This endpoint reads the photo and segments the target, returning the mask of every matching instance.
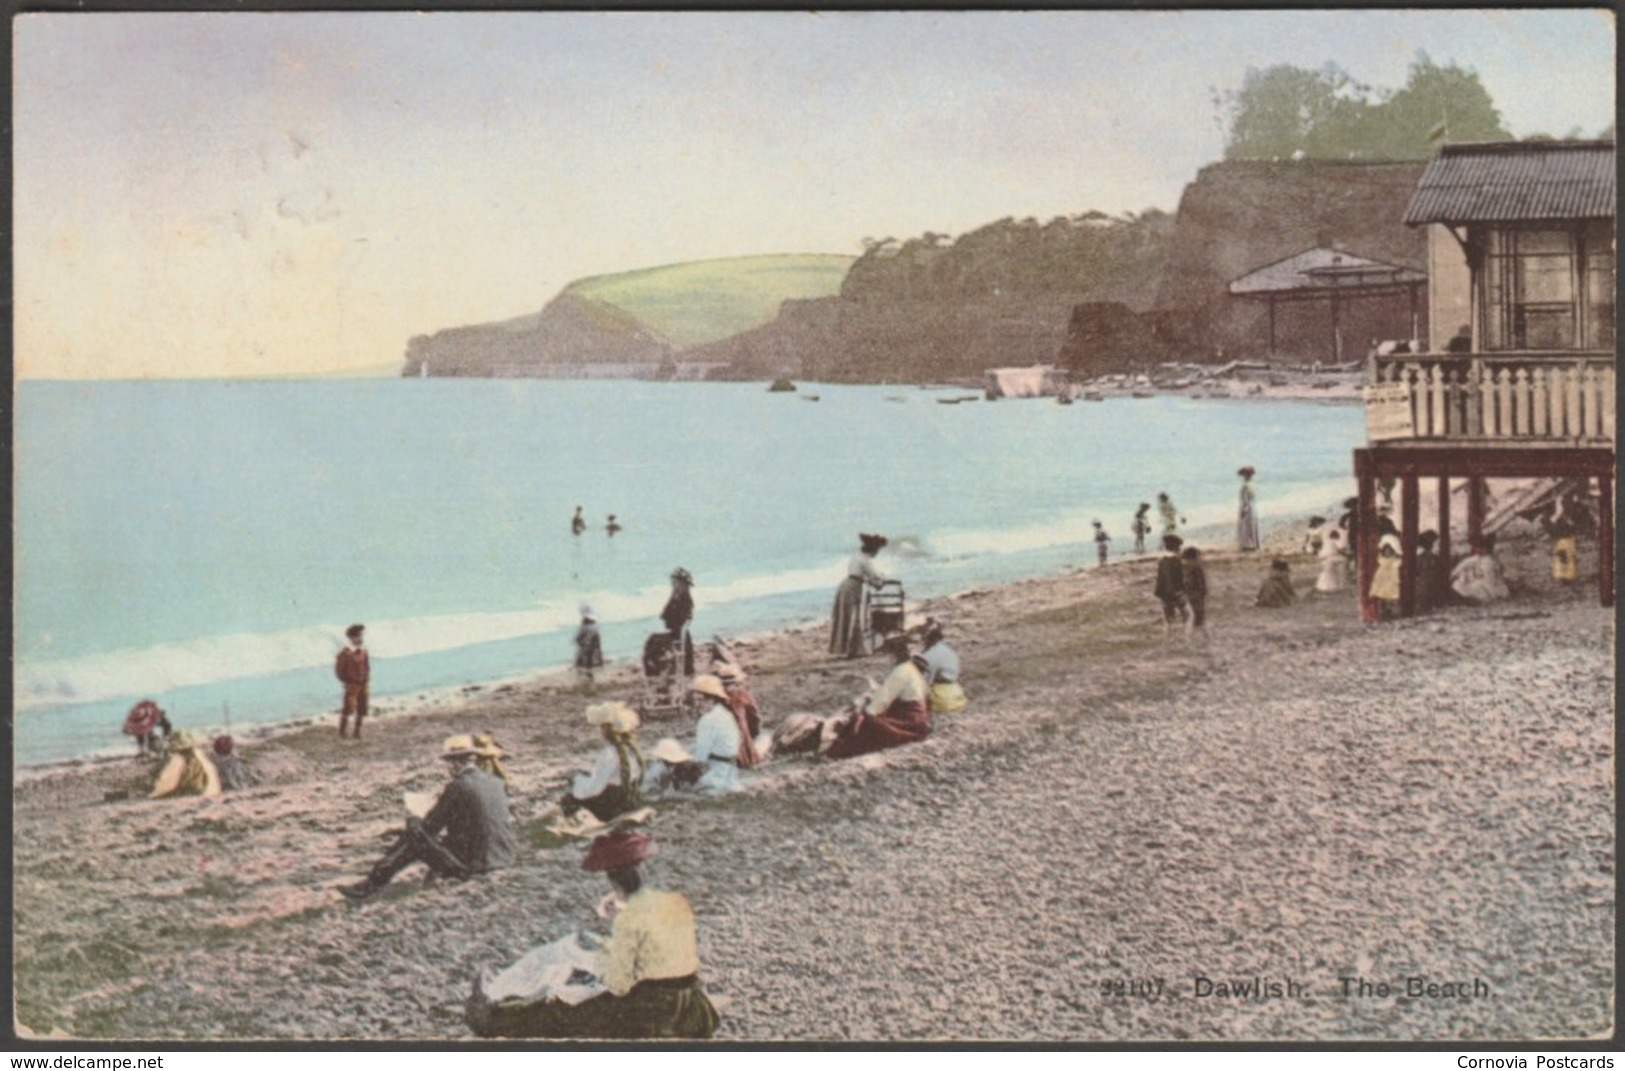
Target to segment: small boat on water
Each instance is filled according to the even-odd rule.
[[[1156,396],[1154,392],[1146,391],[1139,391],[1137,390],[1132,392],[1131,396],[1135,398],[1152,398]]]
[[[771,393],[791,393],[797,390],[796,385],[788,379],[781,378],[773,381],[768,390]]]
[[[820,395],[816,394],[802,394],[798,396],[804,400],[812,402],[816,402],[820,400]]]
[[[1091,391],[1085,393],[1083,396],[1084,400],[1091,401],[1104,401],[1104,394],[1100,392]]]

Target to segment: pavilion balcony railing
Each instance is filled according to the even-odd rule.
[[[1403,387],[1410,408],[1410,439],[1493,445],[1598,445],[1615,441],[1615,363],[1612,351],[1554,352],[1547,351],[1450,354],[1425,353],[1375,357],[1368,372],[1368,383]]]

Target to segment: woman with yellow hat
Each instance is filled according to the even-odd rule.
[[[705,707],[696,725],[694,746],[689,750],[672,738],[663,739],[656,748],[650,768],[649,784],[655,786],[669,782],[677,787],[687,788],[704,795],[721,795],[740,789],[738,755],[743,738],[734,714],[728,703],[728,694],[719,678],[709,673],[696,676],[689,689]]]
[[[202,743],[185,730],[174,734],[168,745],[170,757],[161,771],[149,798],[172,798],[190,796],[219,797],[223,793],[217,769],[202,748]]]
[[[586,719],[589,725],[599,726],[607,745],[599,751],[591,772],[575,774],[570,792],[559,802],[567,818],[584,808],[600,821],[607,821],[642,806],[640,787],[646,768],[644,757],[637,744],[635,734],[641,722],[637,712],[624,702],[605,702],[586,708]]]

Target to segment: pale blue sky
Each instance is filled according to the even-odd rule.
[[[963,231],[998,218],[1176,207],[1181,188],[1223,151],[1211,91],[1237,88],[1248,65],[1338,63],[1363,82],[1397,88],[1417,50],[1478,70],[1514,134],[1597,132],[1614,117],[1614,26],[1610,13],[1593,11],[702,14],[366,13],[28,15],[14,20],[17,316],[17,366],[20,376],[262,375],[375,370],[398,362],[411,335],[535,312],[573,278],[691,259],[772,252],[857,252],[862,237]]]

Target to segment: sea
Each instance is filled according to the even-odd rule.
[[[335,714],[340,690],[331,668],[348,624],[365,623],[373,662],[373,705],[401,706],[449,689],[533,676],[568,665],[582,604],[595,608],[610,661],[634,661],[658,620],[676,566],[695,575],[695,637],[738,637],[824,620],[860,530],[891,539],[877,563],[916,600],[1095,564],[1091,520],[1103,521],[1115,559],[1131,554],[1134,506],[1167,490],[1198,546],[1232,544],[1239,466],[1253,464],[1263,522],[1327,510],[1352,492],[1351,451],[1364,438],[1363,411],[1348,403],[1164,396],[1057,405],[1054,399],[979,401],[961,389],[803,384],[796,393],[768,393],[763,385],[616,381],[365,379],[354,380],[19,382],[14,393],[14,763],[24,765],[134,751],[119,729],[130,705],[154,698],[178,728],[211,733]],[[590,523],[578,537],[569,523],[577,505]]]

